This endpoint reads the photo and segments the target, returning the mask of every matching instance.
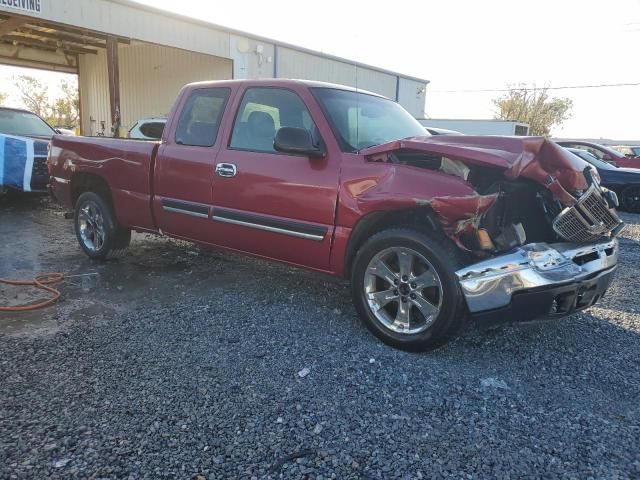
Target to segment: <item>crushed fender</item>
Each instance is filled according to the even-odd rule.
[[[468,250],[459,240],[460,235],[471,234],[478,229],[482,215],[488,211],[498,198],[498,194],[492,194],[488,195],[475,195],[460,197],[449,196],[447,197],[435,197],[430,202],[431,207],[436,214],[446,235],[462,248]]]

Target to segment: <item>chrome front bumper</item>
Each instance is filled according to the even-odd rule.
[[[562,295],[566,295],[566,287],[575,286],[573,304],[571,311],[591,305],[602,295],[608,286],[616,266],[618,255],[618,243],[615,238],[603,242],[588,244],[556,243],[558,244],[533,243],[519,247],[515,251],[468,266],[457,271],[457,276],[471,314],[510,307],[515,296],[529,292],[558,292],[557,297],[546,295],[543,300],[549,300],[548,313],[572,313],[558,310],[558,302],[562,302]],[[588,299],[582,299],[583,291],[592,290]],[[541,303],[539,298],[532,303]]]

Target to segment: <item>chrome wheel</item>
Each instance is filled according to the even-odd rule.
[[[81,208],[78,215],[78,223],[77,227],[79,231],[81,240],[85,248],[93,252],[99,251],[103,247],[105,240],[105,233],[103,213],[95,202],[87,201]]]
[[[435,322],[441,310],[443,294],[441,280],[432,264],[421,254],[409,248],[401,247],[391,247],[378,252],[370,261],[365,271],[363,287],[366,301],[375,318],[386,328],[395,332],[405,334],[415,334],[425,331]]]

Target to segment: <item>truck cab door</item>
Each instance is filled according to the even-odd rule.
[[[247,86],[234,101],[235,120],[226,135],[228,139],[217,156],[214,182],[212,220],[215,225],[213,234],[217,244],[253,254],[322,270],[328,270],[336,207],[340,162],[340,155],[334,140],[318,106],[307,89],[296,90],[277,87]],[[326,143],[327,154],[322,158],[279,152],[274,149],[274,138],[278,129],[283,126],[309,129],[317,141]]]
[[[154,180],[155,189],[153,207],[157,225],[161,231],[179,237],[201,241],[210,241],[210,210],[212,202],[212,188],[215,160],[220,148],[221,140],[220,127],[227,102],[231,93],[229,88],[194,88],[181,102],[174,111],[173,125],[167,125],[169,135],[164,138],[156,157]]]

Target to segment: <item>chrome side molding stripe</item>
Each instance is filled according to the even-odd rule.
[[[301,238],[317,241],[323,241],[328,230],[327,227],[316,225],[311,225],[293,221],[275,219],[261,215],[245,214],[223,209],[216,208],[213,213],[212,220],[256,229]]]
[[[203,218],[209,218],[209,209],[208,205],[169,199],[163,199],[161,201],[163,210],[170,212],[183,214]]]

